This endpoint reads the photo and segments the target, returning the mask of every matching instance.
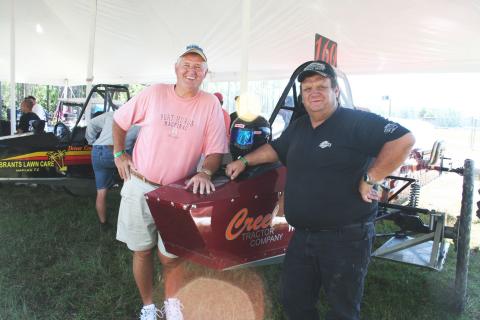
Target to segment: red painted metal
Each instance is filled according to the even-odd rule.
[[[287,223],[284,217],[279,215],[279,198],[284,189],[286,172],[285,167],[278,167],[264,172],[253,177],[230,181],[225,177],[215,180],[216,191],[209,195],[198,195],[184,189],[184,180],[167,186],[163,186],[151,192],[146,194],[148,204],[168,252],[184,257],[192,261],[214,269],[226,269],[278,256],[284,254],[289,241],[294,231]]]
[[[231,181],[226,176],[215,180],[217,191],[209,195],[198,195],[184,189],[185,179],[167,186],[163,186],[145,195],[158,229],[169,252],[214,269],[224,269],[238,267],[283,255],[293,232],[293,228],[288,225],[279,207],[279,199],[284,190],[286,171],[286,167],[266,167],[263,173]],[[422,185],[433,179],[441,173],[437,163],[431,164],[429,152],[415,149],[402,167],[397,170],[396,174],[401,177],[415,178]],[[390,191],[384,192],[383,201],[407,183],[393,178],[389,183]],[[406,188],[393,202],[405,201],[410,195],[410,190]]]

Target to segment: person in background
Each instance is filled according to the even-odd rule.
[[[161,235],[157,229],[145,199],[144,194],[193,174],[186,184],[185,189],[192,189],[193,193],[207,194],[216,190],[210,178],[220,167],[223,154],[228,150],[225,125],[219,101],[215,96],[199,89],[208,71],[207,58],[202,49],[195,45],[190,45],[179,57],[175,65],[176,84],[161,84],[153,85],[145,89],[116,111],[114,117],[113,134],[115,163],[121,177],[124,181],[117,228],[117,239],[127,244],[128,248],[133,251],[133,275],[144,305],[141,311],[141,320],[153,320],[157,318],[156,314],[166,315],[167,320],[183,320],[182,305],[176,294],[179,288],[176,280],[181,268],[178,257],[166,251]],[[157,253],[162,265],[165,297],[164,308],[158,310],[153,302],[153,252]],[[139,125],[141,129],[133,153],[133,160],[125,151],[125,132],[133,125]],[[202,166],[195,174],[196,166],[202,154],[206,156]]]
[[[0,136],[5,136],[10,135],[10,129],[9,114],[7,111],[6,107],[2,105],[2,101],[0,98]]]
[[[240,97],[239,96],[235,96],[234,100],[235,106],[235,111],[230,114],[230,123],[233,123],[238,117],[237,111],[239,106],[239,101]]]
[[[334,69],[325,62],[311,62],[298,76],[302,99],[307,113],[291,123],[278,139],[227,165],[226,173],[234,180],[246,167],[280,160],[287,168],[285,192],[285,218],[296,229],[288,247],[283,265],[282,286],[282,303],[289,319],[316,320],[320,318],[316,309],[320,288],[324,289],[329,306],[326,319],[360,320],[360,305],[375,232],[373,222],[377,212],[377,204],[380,194],[378,190],[382,180],[404,162],[416,140],[406,128],[372,113],[343,108],[339,104],[339,87]]]
[[[214,94],[218,99],[222,108],[223,115],[226,129],[227,137],[228,141],[230,137],[230,128],[231,124],[230,117],[228,113],[223,106],[224,103],[223,96],[220,92],[215,92]]]
[[[18,134],[23,133],[30,132],[34,130],[33,126],[33,122],[41,119],[36,114],[32,112],[33,106],[34,103],[32,99],[25,98],[22,102],[20,106],[21,112],[22,110],[22,115],[20,118],[19,122],[19,126],[16,133]]]
[[[96,201],[96,209],[100,224],[103,231],[110,229],[111,225],[108,221],[106,206],[107,196],[108,189],[114,185],[114,176],[116,168],[113,156],[113,141],[112,134],[113,118],[114,112],[107,112],[92,118],[87,126],[85,138],[92,147],[92,152],[91,154],[97,192]],[[139,126],[132,126],[128,131],[126,137],[126,150],[131,155],[136,138],[139,130]]]
[[[33,96],[29,96],[25,98],[27,99],[31,99],[32,100],[34,104],[33,109],[32,111],[42,120],[46,121],[47,120],[46,113],[44,109],[41,105],[37,103],[36,98]]]

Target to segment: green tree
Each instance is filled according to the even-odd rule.
[[[127,85],[129,89],[130,95],[132,97],[134,96],[146,87],[148,85],[142,84],[129,84],[131,85]]]

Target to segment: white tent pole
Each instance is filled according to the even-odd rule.
[[[251,0],[242,0],[242,24],[241,47],[241,59],[240,82],[240,93],[243,94],[248,91],[248,60],[249,52],[248,52],[250,28],[250,22]]]
[[[230,97],[230,86],[231,88],[230,83],[231,85],[230,81],[228,81],[227,94],[227,100],[226,98],[227,102]],[[226,107],[227,108],[227,112],[230,113],[231,113],[231,107],[228,103]]]
[[[16,112],[15,103],[16,99],[15,84],[15,15],[14,4],[15,0],[11,0],[11,18],[10,41],[10,120],[11,134],[13,135],[16,131]]]
[[[64,79],[64,86],[62,94],[62,96],[64,99],[68,98],[68,90],[69,86],[68,83],[68,79]]]
[[[90,26],[89,52],[88,53],[87,76],[86,83],[87,81],[86,92],[86,97],[91,90],[94,76],[93,73],[94,61],[95,41],[96,29],[97,7],[97,0],[93,0],[94,4],[94,11],[92,16],[92,20]],[[91,108],[90,103],[86,109],[85,115],[87,123],[90,121],[91,115]]]
[[[90,26],[89,49],[88,53],[87,74],[86,83],[87,81],[87,90],[86,94],[88,95],[89,92],[92,86],[94,76],[93,75],[94,60],[95,42],[96,28],[97,6],[97,0],[93,0],[94,4],[94,10],[91,21]]]

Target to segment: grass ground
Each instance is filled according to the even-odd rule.
[[[0,319],[89,319],[134,319],[141,304],[131,273],[131,257],[125,246],[116,241],[114,231],[102,232],[98,225],[94,209],[94,197],[75,198],[63,192],[40,186],[36,188],[2,186],[0,190]],[[362,318],[374,320],[427,319],[450,319],[455,320],[480,319],[480,255],[477,241],[473,239],[475,248],[471,253],[467,309],[461,317],[451,311],[455,266],[455,252],[450,250],[443,272],[437,272],[381,260],[373,260],[368,274],[362,308]],[[189,319],[284,319],[278,297],[281,266],[277,265],[218,273],[188,264],[189,278],[181,294],[190,298],[185,304],[185,311],[197,310]],[[445,206],[446,197],[458,191],[459,178],[442,178],[437,182],[451,187],[445,195],[426,190],[427,194],[422,199],[431,207]],[[118,192],[114,192],[109,200],[109,209],[115,221],[119,200]],[[156,282],[156,299],[160,301],[162,285],[157,273]],[[479,221],[475,222],[471,235],[478,234]],[[320,313],[325,314],[325,305],[319,303]],[[447,209],[454,215],[455,205]],[[459,203],[459,196],[452,202]],[[210,313],[208,318],[200,315]]]

